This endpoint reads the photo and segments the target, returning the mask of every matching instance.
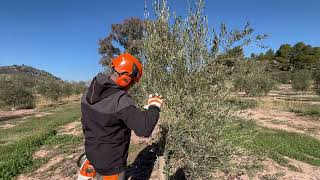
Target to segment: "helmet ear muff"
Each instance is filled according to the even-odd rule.
[[[121,87],[126,87],[131,83],[132,79],[129,75],[125,74],[121,74],[121,76],[120,74],[116,81],[117,85],[119,85]]]

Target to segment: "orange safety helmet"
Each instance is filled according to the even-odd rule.
[[[134,57],[130,54],[128,53],[124,53],[126,54],[120,54],[119,56],[112,60],[111,64],[111,68],[116,72],[120,75],[119,76],[116,80],[116,84],[120,86],[121,87],[126,87],[133,81],[138,83],[142,75],[142,65],[139,61],[139,60]]]

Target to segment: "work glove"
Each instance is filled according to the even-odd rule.
[[[164,100],[163,100],[162,96],[157,94],[155,95],[150,94],[149,97],[147,105],[144,106],[144,109],[148,109],[150,105],[152,105],[156,106],[161,109],[161,107],[163,103]]]

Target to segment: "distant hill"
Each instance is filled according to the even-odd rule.
[[[43,70],[40,70],[30,66],[22,65],[13,65],[11,66],[0,66],[0,74],[13,75],[17,74],[18,75],[26,75],[32,77],[48,77],[53,78],[57,80],[59,80],[61,79]]]

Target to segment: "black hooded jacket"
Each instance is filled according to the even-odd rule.
[[[150,136],[159,118],[160,109],[156,106],[150,106],[148,110],[142,111],[135,106],[130,95],[128,95],[126,91],[120,88],[106,75],[99,73],[92,81],[90,86],[83,96],[81,102],[82,120],[81,118],[83,131],[85,138],[85,150],[87,158],[95,168],[98,173],[102,175],[110,175],[119,173],[125,170],[128,153],[128,149],[130,141],[131,131],[132,130],[139,136],[147,137]]]

